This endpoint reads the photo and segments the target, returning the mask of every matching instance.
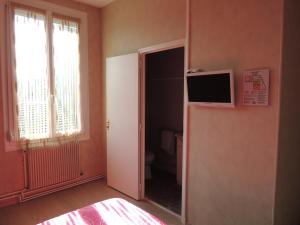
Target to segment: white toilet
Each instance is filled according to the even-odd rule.
[[[160,149],[165,152],[172,156],[173,155],[175,154],[175,145],[174,147],[175,141],[175,136],[173,131],[167,130],[163,130],[161,131],[160,140]],[[148,180],[152,178],[151,169],[151,165],[153,162],[155,158],[155,156],[153,152],[149,151],[146,150],[145,155],[145,179]]]
[[[153,162],[155,158],[154,152],[153,154],[151,151],[146,151],[145,154],[145,179],[147,179],[147,180],[152,178],[151,171],[151,165]]]

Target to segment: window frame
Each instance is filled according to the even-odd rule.
[[[3,1],[0,2],[0,16],[1,22],[0,39],[1,75],[2,85],[3,117],[5,151],[14,151],[19,150],[21,141],[18,138],[18,121],[16,115],[15,105],[16,97],[14,96],[15,80],[13,69],[13,45],[11,44],[13,32],[12,18],[13,14],[11,8],[20,6],[29,9],[40,10],[45,12],[47,26],[46,27],[46,33],[48,41],[51,47],[52,32],[52,17],[59,15],[68,18],[73,18],[80,21],[79,37],[80,41],[79,45],[80,63],[80,90],[81,120],[81,131],[78,135],[80,140],[88,140],[90,136],[89,131],[89,95],[88,72],[88,43],[87,20],[87,14],[81,11],[72,9],[51,3],[35,0],[15,0],[9,1],[9,5]],[[52,49],[48,51],[49,79],[53,79],[53,64],[52,62],[53,58]],[[51,99],[51,110],[54,111],[53,102]],[[57,137],[57,135],[51,133],[51,138]]]

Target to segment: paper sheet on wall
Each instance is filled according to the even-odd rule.
[[[243,76],[243,104],[246,105],[268,106],[269,96],[269,69],[262,69],[260,70],[252,70],[244,71]]]

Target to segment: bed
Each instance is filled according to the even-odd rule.
[[[159,220],[159,219],[136,206],[123,199],[119,198],[113,198],[111,199],[105,200],[85,207],[62,215],[43,222],[37,225],[166,225],[165,223]]]

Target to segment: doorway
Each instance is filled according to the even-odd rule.
[[[143,66],[144,66],[144,122],[144,163],[141,165],[144,166],[144,197],[172,212],[181,216],[182,202],[182,148],[183,126],[184,90],[184,46],[177,47],[169,48],[164,50],[156,51],[144,54]]]

